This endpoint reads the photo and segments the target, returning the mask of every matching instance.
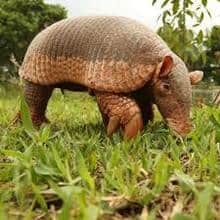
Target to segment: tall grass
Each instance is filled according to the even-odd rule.
[[[32,129],[27,120],[13,127],[8,126],[9,122],[19,107],[19,90],[15,88],[5,89],[1,86],[0,93],[0,219],[110,219],[171,219],[175,220],[186,219],[198,219],[202,220],[215,219],[220,219],[220,111],[217,107],[205,106],[193,109],[193,121],[196,128],[186,139],[179,139],[172,136],[158,115],[155,122],[149,125],[142,134],[132,141],[124,141],[120,133],[114,134],[112,138],[107,138],[95,100],[84,93],[67,93],[63,97],[58,90],[53,95],[48,107],[47,115],[52,124],[43,126],[39,131]],[[22,101],[24,113],[26,108]]]

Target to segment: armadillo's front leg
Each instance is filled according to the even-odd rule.
[[[153,121],[154,117],[153,108],[152,103],[146,103],[144,102],[140,103],[138,102],[139,105],[142,113],[143,121],[145,127],[149,121]]]
[[[154,115],[153,111],[153,107],[152,100],[149,99],[149,92],[144,89],[143,89],[141,90],[140,90],[133,95],[133,97],[136,101],[138,104],[140,108],[142,113],[143,121],[144,125],[148,125],[146,124],[150,121],[153,121]]]
[[[24,95],[27,103],[29,107],[31,118],[34,126],[39,127],[42,123],[47,122],[49,122],[45,116],[45,112],[47,105],[49,99],[52,93],[53,87],[47,86],[38,85],[27,81],[25,81],[24,86]]]
[[[143,130],[143,123],[141,111],[135,100],[129,97],[127,97],[121,94],[104,93],[100,92],[95,92],[100,110],[104,116],[108,116],[107,134],[110,136],[120,127],[124,130],[124,137],[130,139],[134,137],[140,132]]]

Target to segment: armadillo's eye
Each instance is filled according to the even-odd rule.
[[[168,91],[170,89],[170,85],[166,83],[163,84],[163,89],[164,89]]]
[[[159,88],[159,93],[161,96],[165,96],[171,94],[171,88],[169,82],[161,82]]]

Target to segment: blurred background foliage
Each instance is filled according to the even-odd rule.
[[[17,76],[17,69],[15,63],[20,64],[24,56],[26,50],[29,44],[35,35],[43,29],[53,23],[66,17],[67,17],[67,11],[63,7],[59,5],[55,5],[47,4],[42,0],[0,0],[0,65],[0,79],[8,79],[13,76]]]
[[[200,69],[204,71],[206,81],[215,84],[220,84],[220,26],[215,26],[207,30],[201,29],[201,24],[206,16],[211,17],[211,15],[208,9],[208,0],[200,0],[196,1],[188,0],[152,0],[153,5],[158,4],[161,8],[161,16],[157,19],[161,21],[161,25],[158,30],[158,34],[167,42],[171,49],[175,52],[186,62],[189,69]],[[67,17],[67,13],[66,9],[59,5],[46,4],[43,0],[0,0],[0,80],[7,80],[13,77],[17,77],[17,66],[21,63],[28,45],[36,34],[49,25],[57,21]]]
[[[152,0],[152,5],[156,4],[160,5],[162,12],[158,20],[161,20],[162,26],[158,30],[158,34],[167,42],[171,49],[179,55],[185,62],[190,70],[197,69],[203,70],[205,74],[205,80],[214,84],[220,84],[220,26],[215,26],[205,30],[201,28],[205,17],[207,16],[211,18],[212,16],[208,9],[208,1],[212,0],[200,0],[196,1],[188,0]]]

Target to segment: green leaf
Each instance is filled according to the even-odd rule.
[[[179,213],[175,215],[171,220],[195,220],[195,218],[191,216],[183,214],[179,214]]]
[[[153,6],[155,4],[157,0],[153,0],[152,3]]]
[[[210,144],[209,142],[210,147],[208,156],[207,160],[208,158],[209,164],[210,174],[213,176],[215,176],[215,173],[219,171],[216,170],[216,165],[218,162],[218,152],[216,144],[216,133],[215,131],[211,133],[210,138]]]
[[[165,25],[166,21],[167,16],[171,16],[171,13],[167,10],[165,11],[164,11],[163,15],[162,20]]]
[[[174,16],[176,14],[179,9],[179,0],[174,0],[173,3],[173,9],[172,9]]]
[[[170,0],[164,0],[164,1],[161,6],[161,8],[165,7],[169,1]]]
[[[7,156],[10,156],[24,162],[26,162],[26,158],[25,158],[24,154],[19,151],[9,150],[1,150],[0,152]]]
[[[220,129],[220,114],[218,110],[216,111],[212,111],[211,117],[210,117],[215,126],[219,127]]]
[[[199,18],[199,21],[197,22],[201,23],[204,19],[204,13],[202,12]]]
[[[80,151],[81,150],[77,150],[76,160],[77,166],[78,171],[83,180],[89,185],[90,189],[94,191],[95,189],[95,184],[93,179],[90,175],[88,169],[87,169],[85,161]]]
[[[195,208],[195,213],[197,214],[198,218],[198,219],[203,220],[210,219],[209,216],[210,216],[212,195],[213,195],[214,188],[212,183],[207,183],[204,190],[198,194],[197,202]]]
[[[44,211],[47,211],[48,210],[46,202],[44,198],[41,194],[40,190],[33,182],[32,184],[32,188],[36,198],[39,204]]]
[[[90,206],[87,206],[83,214],[84,214],[83,219],[84,220],[94,220],[98,219],[99,209],[99,208],[93,205],[88,205]]]
[[[36,165],[34,169],[37,174],[51,176],[61,176],[61,173],[59,172],[58,171],[55,167],[49,167],[49,166],[42,163],[40,163],[37,167]]]
[[[5,208],[0,200],[0,219],[4,220],[5,219],[6,220],[7,218],[6,217],[6,213]]]
[[[64,220],[71,219],[71,213],[72,203],[72,199],[68,199],[68,201],[67,199],[62,207],[61,212],[59,215],[59,220]]]
[[[185,184],[185,186],[186,186],[195,193],[197,193],[197,189],[196,188],[195,183],[191,177],[177,170],[176,169],[175,173],[178,179],[181,183]]]
[[[190,5],[193,5],[193,1],[191,0],[186,0],[186,5],[187,9]]]
[[[167,183],[169,176],[170,176],[169,171],[169,164],[167,158],[164,154],[159,154],[155,163],[154,181],[155,182],[154,191],[156,193],[160,193],[163,189],[164,187]]]
[[[199,23],[197,23],[193,25],[193,27],[197,27],[201,24]]]
[[[47,142],[48,141],[50,136],[51,130],[49,126],[44,126],[39,135],[40,142],[43,143]]]
[[[206,8],[206,11],[211,19],[212,16],[209,10],[207,9],[209,8]],[[219,0],[219,2],[220,2],[220,1]]]
[[[34,129],[31,118],[28,105],[27,104],[24,98],[24,96],[21,96],[20,107],[21,113],[21,117],[24,128],[29,132],[33,131]]]
[[[73,206],[74,202],[74,200],[73,202],[74,196],[78,197],[78,194],[82,192],[81,188],[73,186],[69,186],[61,187],[57,186],[54,182],[49,181],[51,187],[58,196],[62,199],[63,203],[60,214],[59,215],[59,220],[63,220],[70,219],[71,214],[71,210]]]
[[[207,5],[207,0],[202,0],[202,4],[206,7]]]
[[[68,175],[67,171],[68,173],[68,168],[66,168],[65,164],[62,160],[62,159],[58,153],[58,152],[55,147],[51,149],[53,150],[52,151],[53,157],[57,166],[57,167],[61,173],[61,175],[67,178],[68,180],[72,180],[70,179],[69,178],[69,177],[72,178],[70,177],[72,176]]]
[[[186,14],[188,14],[192,19],[193,17],[193,12],[189,10],[186,10]]]
[[[119,148],[114,148],[110,159],[108,162],[108,169],[112,169],[119,163],[120,159],[120,152]]]
[[[199,33],[197,36],[197,40],[198,44],[201,44],[203,41],[203,31],[201,29]]]
[[[207,57],[205,52],[204,52],[200,54],[202,55],[201,56],[203,64],[206,64],[207,62]]]

